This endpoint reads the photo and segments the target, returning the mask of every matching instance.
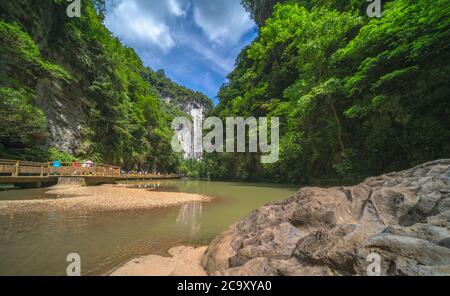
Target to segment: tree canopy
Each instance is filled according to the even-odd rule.
[[[181,107],[193,100],[208,106],[212,105],[211,101],[205,96],[182,87],[146,67],[133,49],[126,47],[106,29],[103,23],[104,1],[83,1],[83,12],[80,18],[68,18],[66,14],[67,2],[55,0],[32,1],[1,1],[0,26],[0,108],[0,135],[1,139],[0,157],[36,160],[49,160],[57,154],[47,143],[53,143],[50,122],[58,128],[80,122],[78,138],[79,143],[68,151],[61,151],[74,157],[89,158],[99,162],[118,164],[130,169],[138,168],[171,172],[177,171],[182,157],[173,152],[170,145],[173,132],[170,126],[173,117],[182,112]],[[178,104],[168,105],[163,99],[168,96]],[[38,89],[49,84],[52,88],[38,93]]]
[[[317,179],[353,179],[395,170],[450,155],[450,110],[448,101],[450,96],[449,65],[450,52],[448,42],[450,35],[450,8],[445,0],[424,0],[418,1],[398,0],[384,3],[382,18],[367,18],[359,1],[325,1],[289,1],[275,5],[274,12],[261,27],[258,38],[239,55],[236,68],[229,76],[229,82],[223,86],[219,94],[220,102],[214,113],[219,116],[278,116],[282,122],[280,149],[281,161],[271,165],[260,165],[258,157],[249,154],[229,155],[214,155],[208,158],[211,176],[215,178],[236,178],[246,180],[274,180],[282,182],[310,182]],[[243,1],[251,4],[257,1]]]

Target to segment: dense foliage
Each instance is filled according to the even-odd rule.
[[[229,76],[229,82],[219,91],[220,102],[214,112],[218,117],[237,116],[278,116],[281,121],[280,162],[268,165],[260,165],[258,156],[251,154],[214,154],[207,157],[210,176],[214,178],[236,178],[244,180],[268,180],[284,182],[311,182],[318,179],[353,179],[400,169],[450,155],[450,110],[449,106],[450,88],[450,53],[448,41],[450,37],[450,7],[447,0],[389,1],[383,5],[383,17],[369,19],[364,13],[365,1],[310,1],[298,0],[276,5],[273,14],[260,28],[260,35],[238,58],[237,67]],[[247,0],[247,8],[259,1]]]
[[[183,100],[194,100],[198,103],[211,105],[211,101],[204,96],[186,89],[174,83],[164,76],[145,67],[133,49],[124,47],[103,25],[104,1],[83,1],[81,18],[68,18],[66,14],[67,2],[55,0],[33,1],[21,0],[1,3],[0,38],[0,105],[1,109],[0,116],[0,158],[23,158],[33,160],[49,160],[55,157],[69,159],[71,154],[80,158],[88,158],[95,161],[122,165],[124,168],[173,172],[180,166],[180,155],[173,153],[170,144],[173,133],[170,127],[172,117],[182,112]],[[56,151],[47,121],[45,109],[60,110],[60,118],[56,118],[56,125],[65,126],[64,118],[75,111],[70,106],[82,109],[74,116],[82,123],[78,144],[70,151]],[[56,95],[37,93],[38,86],[44,85],[48,80],[60,90]],[[163,99],[169,97],[178,103],[169,106]],[[75,124],[69,121],[66,125]]]
[[[82,17],[70,19],[66,16],[67,2],[60,0],[18,1],[0,1],[0,157],[39,160],[85,158],[122,165],[124,168],[166,171],[180,171],[192,176],[207,176],[218,179],[312,183],[321,180],[356,181],[362,177],[400,169],[450,155],[450,80],[449,50],[450,28],[450,8],[446,0],[383,1],[382,18],[368,18],[365,12],[368,2],[359,0],[342,1],[322,0],[242,0],[259,25],[259,37],[239,55],[235,69],[219,92],[220,104],[211,112],[218,117],[279,117],[281,121],[280,160],[273,164],[260,164],[260,155],[249,153],[206,154],[203,162],[184,161],[170,149],[170,140],[173,134],[169,124],[174,116],[183,115],[187,108],[199,104],[212,109],[211,102],[204,96],[179,86],[166,77],[163,70],[155,71],[145,67],[133,49],[124,47],[103,25],[104,0],[84,1]],[[80,120],[79,142],[69,152],[56,149],[50,124],[77,125],[66,118]],[[55,119],[55,110],[63,115]]]
[[[211,100],[203,94],[199,92],[195,92],[189,89],[180,86],[169,79],[165,74],[164,70],[161,69],[155,72],[149,69],[148,70],[144,77],[157,91],[159,96],[165,100],[171,106],[187,112],[190,107],[195,105],[199,106],[203,106],[206,112],[212,111],[213,105]]]
[[[274,10],[275,4],[280,3],[296,3],[308,9],[309,10],[313,8],[318,6],[327,8],[331,9],[335,9],[339,11],[351,11],[349,10],[358,11],[362,14],[367,6],[366,1],[356,0],[241,0],[242,4],[250,13],[255,21],[259,26],[263,26],[266,20],[271,17]],[[383,3],[389,0],[381,0],[382,4]]]

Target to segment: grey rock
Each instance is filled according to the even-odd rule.
[[[286,200],[269,204],[254,211],[241,221],[232,226],[211,243],[203,259],[202,264],[208,274],[235,275],[366,275],[369,266],[368,255],[374,253],[380,255],[381,275],[450,275],[450,160],[438,160],[407,170],[366,179],[363,183],[352,187],[319,188],[315,187],[302,188],[293,196]]]
[[[295,248],[298,241],[302,236],[300,230],[298,229],[288,222],[284,222],[276,226],[262,229],[251,237],[244,240],[236,255],[230,259],[231,266],[238,266],[253,258],[263,257],[273,259],[288,259],[292,257],[292,253]]]

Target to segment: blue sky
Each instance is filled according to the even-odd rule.
[[[221,84],[225,82],[226,76],[234,67],[235,60],[240,51],[256,37],[256,27],[249,15],[240,4],[240,0],[108,0],[107,5],[107,14],[105,23],[109,30],[127,46],[134,48],[145,64],[155,70],[164,69],[167,76],[176,82],[182,85],[205,94],[211,98],[215,97]]]

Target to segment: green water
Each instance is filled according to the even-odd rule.
[[[166,255],[169,248],[179,245],[205,245],[228,226],[244,217],[253,210],[269,202],[286,198],[292,195],[298,188],[265,184],[256,184],[186,180],[130,182],[128,186],[139,187],[145,190],[173,191],[204,194],[215,197],[213,203],[193,203],[182,206],[163,209],[154,209],[142,211],[97,213],[93,214],[53,212],[48,213],[4,216],[0,216],[0,275],[65,275],[67,265],[66,258],[69,253],[78,253],[81,257],[81,275],[100,275],[137,256],[151,254]],[[56,198],[58,197],[45,194],[45,189],[27,189],[16,191],[0,191],[0,200]]]

